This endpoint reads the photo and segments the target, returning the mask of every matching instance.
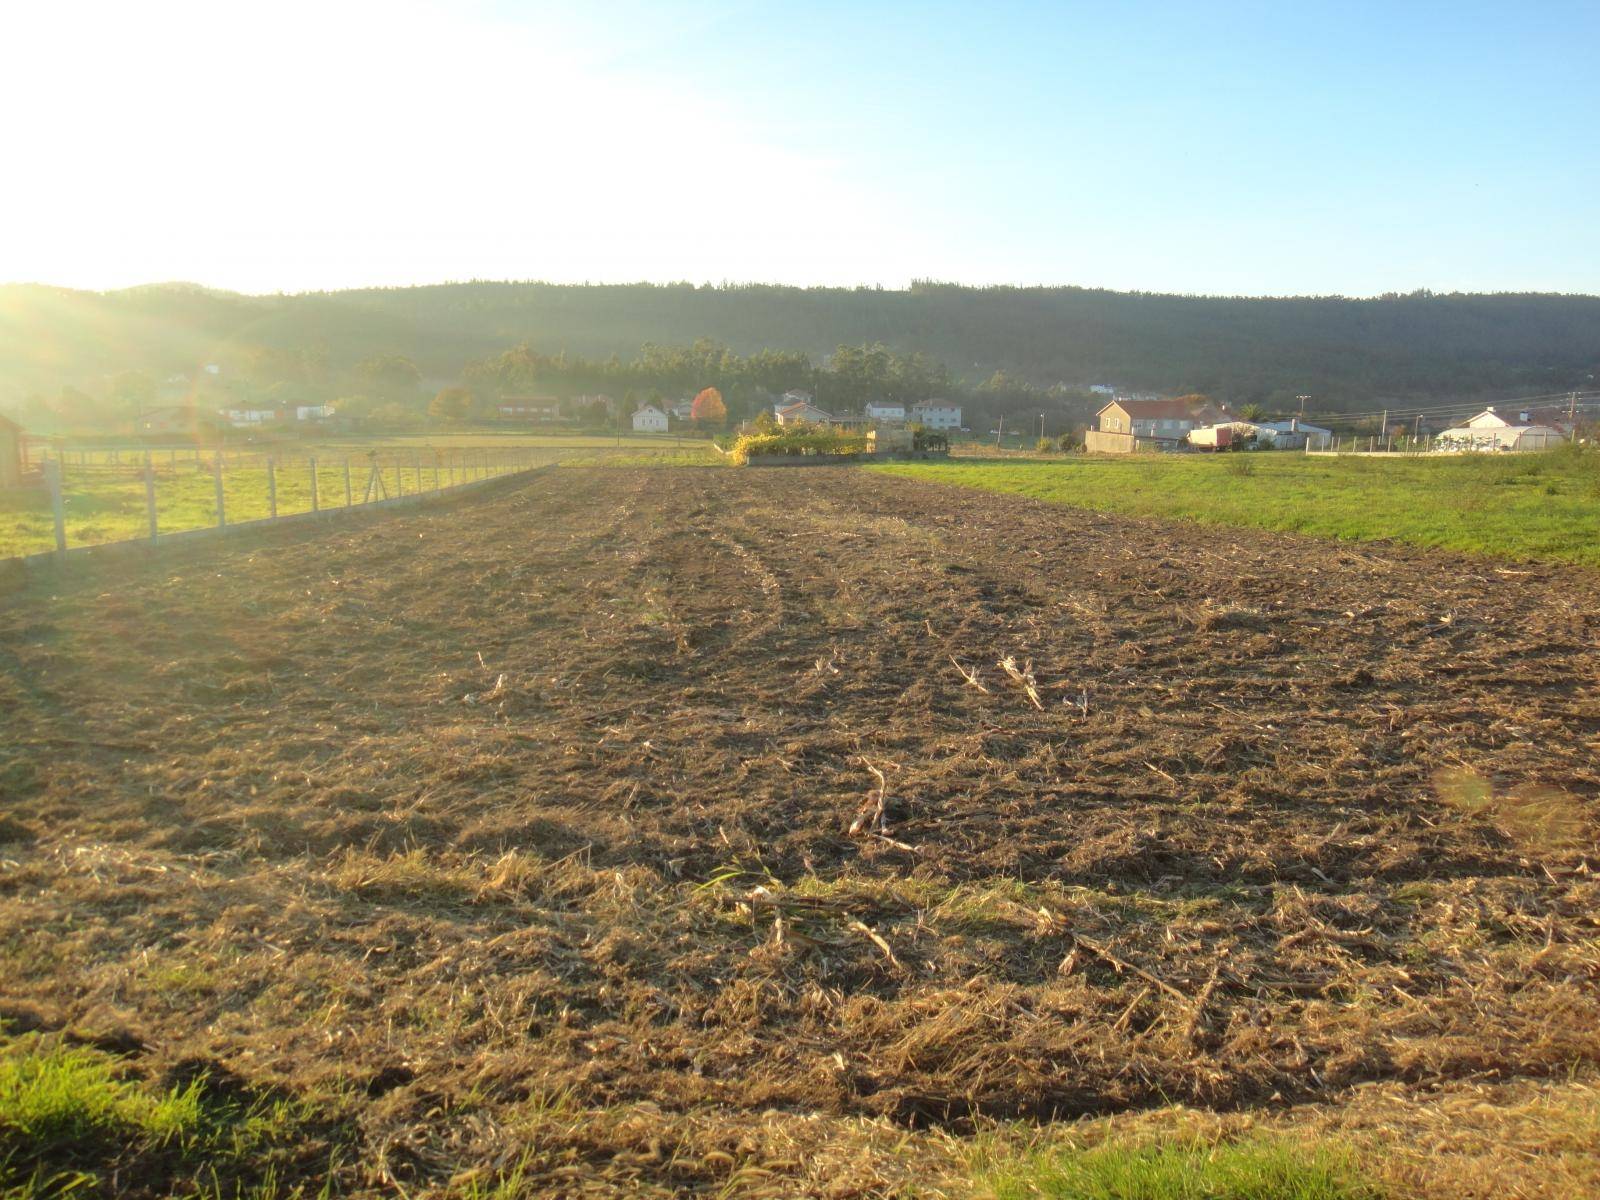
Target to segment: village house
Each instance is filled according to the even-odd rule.
[[[906,418],[906,410],[903,403],[882,401],[871,401],[866,404],[864,414],[867,422],[904,423]]]
[[[911,422],[922,425],[923,429],[945,431],[961,429],[962,410],[960,406],[949,404],[941,400],[929,400],[914,404],[910,411]]]
[[[1330,445],[1334,436],[1331,430],[1308,423],[1298,418],[1257,423],[1256,428],[1258,437],[1268,441],[1277,449],[1304,449],[1309,444],[1314,449]]]
[[[1097,412],[1098,429],[1087,432],[1085,441],[1087,450],[1094,452],[1131,452],[1137,449],[1176,448],[1194,428],[1203,425],[1183,402],[1175,400],[1140,400],[1117,398]]]
[[[1503,415],[1491,406],[1461,425],[1441,432],[1435,443],[1437,450],[1448,452],[1497,451],[1534,451],[1547,449],[1562,443],[1566,439],[1560,430],[1549,425],[1529,423],[1529,413],[1513,412]]]
[[[664,433],[668,431],[668,415],[654,404],[645,404],[632,414],[632,427],[635,432]]]
[[[234,408],[218,410],[223,419],[236,428],[249,428],[258,427],[278,421],[281,417],[280,409],[249,407],[247,408]]]
[[[536,396],[532,397],[503,397],[496,405],[497,415],[503,419],[526,420],[541,422],[552,422],[558,420],[560,410],[559,401],[554,397]]]
[[[779,426],[787,426],[804,423],[823,424],[831,423],[833,418],[830,414],[807,401],[801,401],[780,408],[774,413]]]

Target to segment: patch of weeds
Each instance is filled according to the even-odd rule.
[[[459,1200],[515,1200],[525,1194],[525,1177],[530,1157],[526,1153],[510,1171],[489,1176],[475,1176],[451,1191],[451,1195]]]
[[[138,1180],[142,1191],[158,1194],[184,1180],[206,1184],[219,1194],[242,1195],[276,1191],[276,1154],[303,1146],[302,1116],[290,1102],[254,1096],[234,1080],[216,1080],[203,1070],[194,1070],[163,1088],[133,1078],[119,1059],[96,1049],[45,1043],[37,1034],[0,1042],[0,1197],[33,1200],[109,1192],[115,1179]]]
[[[1041,1197],[1063,1200],[1378,1200],[1384,1193],[1363,1177],[1345,1156],[1328,1149],[1301,1149],[1269,1140],[1211,1144],[1196,1141],[1148,1146],[1106,1144],[1087,1150],[1045,1152],[999,1170],[992,1179],[994,1194],[1001,1200]]]
[[[383,859],[351,849],[330,873],[335,887],[352,892],[364,899],[390,903],[400,903],[410,900],[429,900],[440,903],[456,903],[468,901],[476,890],[474,878],[468,873],[437,861],[421,848],[415,848]]]
[[[1435,888],[1432,883],[1425,881],[1411,881],[1398,886],[1391,894],[1391,899],[1396,903],[1409,906],[1419,906],[1432,902],[1435,897]]]
[[[1485,818],[1527,854],[1572,852],[1585,846],[1585,817],[1580,799],[1553,787],[1527,783],[1504,790],[1496,788],[1491,781],[1468,769],[1447,768],[1434,773],[1435,792],[1442,802],[1469,816]]]
[[[213,994],[221,989],[222,981],[216,972],[204,966],[184,963],[169,963],[151,969],[145,977],[146,985],[155,992],[171,994],[176,998],[195,998]]]

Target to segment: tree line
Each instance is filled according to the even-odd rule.
[[[185,285],[163,285],[101,294],[25,285],[0,288],[0,410],[97,421],[186,393],[197,400],[346,401],[378,411],[454,385],[474,390],[486,378],[545,380],[575,391],[682,393],[715,384],[737,405],[751,396],[797,385],[818,392],[825,407],[856,408],[867,398],[913,399],[920,393],[969,397],[979,413],[1020,412],[1101,385],[1168,394],[1203,392],[1223,401],[1287,411],[1297,395],[1310,394],[1312,412],[1589,387],[1600,370],[1600,297],[1529,294],[1411,294],[1356,300],[1335,297],[1247,298],[1175,296],[1075,288],[976,288],[920,280],[907,289],[665,285],[568,285],[483,282],[280,296],[246,296]]]

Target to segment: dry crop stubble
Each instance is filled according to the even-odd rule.
[[[1302,557],[1296,539],[1109,518],[844,470],[709,472],[584,469],[547,475],[487,498],[363,527],[155,560],[107,586],[85,572],[8,596],[0,620],[0,697],[7,723],[0,917],[9,1019],[46,1031],[129,1039],[128,1064],[154,1078],[176,1061],[200,1061],[316,1106],[341,1190],[464,1187],[518,1170],[527,1187],[870,1194],[916,1182],[960,1189],[959,1136],[1008,1118],[1114,1117],[1179,1103],[1271,1123],[1290,1101],[1327,1113],[1376,1086],[1425,1108],[1452,1089],[1590,1077],[1600,1052],[1594,839],[1600,660],[1591,575],[1542,567],[1513,574],[1390,546]]]

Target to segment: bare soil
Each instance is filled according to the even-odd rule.
[[[335,1176],[337,1190],[418,1194],[521,1168],[539,1191],[875,1195],[909,1184],[960,1190],[953,1140],[994,1118],[1102,1116],[1180,1103],[1228,1114],[1340,1102],[1365,1085],[1422,1098],[1443,1088],[1589,1077],[1600,1062],[1600,891],[1593,860],[1600,800],[1600,578],[1576,568],[1504,567],[1411,550],[1112,517],[837,468],[786,471],[569,469],[438,510],[41,577],[0,597],[0,1020],[116,1047],[153,1080],[200,1062],[263,1094],[297,1096],[321,1115],[289,1177]]]

